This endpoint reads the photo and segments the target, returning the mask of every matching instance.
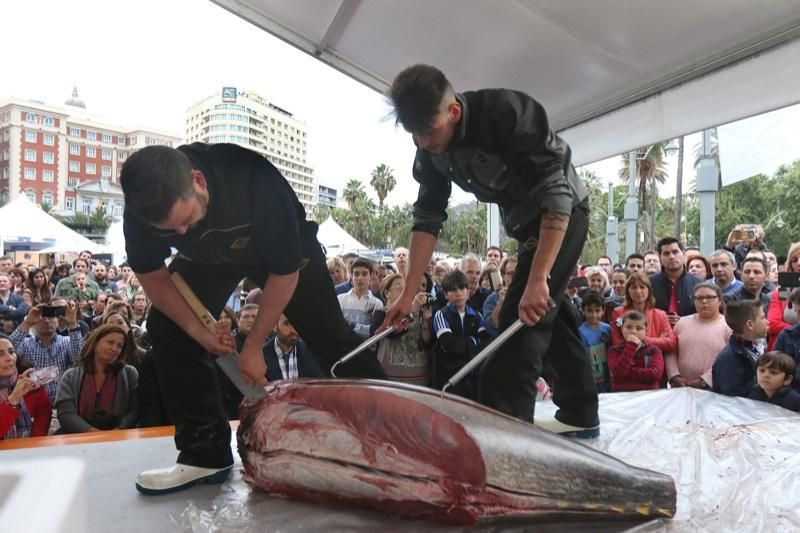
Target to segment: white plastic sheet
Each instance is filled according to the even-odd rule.
[[[800,531],[800,415],[769,404],[687,388],[644,392],[602,394],[600,399],[601,437],[587,444],[632,464],[669,474],[675,480],[678,492],[678,509],[674,520],[658,520],[636,527],[635,531],[704,531],[727,532],[760,531]],[[340,506],[321,506],[273,498],[245,484],[237,472],[221,489],[219,495],[211,502],[192,502],[174,521],[186,531],[372,531],[388,528],[406,531],[447,530],[434,524],[407,521],[359,509]],[[637,524],[594,524],[581,527],[576,524],[536,524],[536,529],[551,531],[558,529],[594,531],[627,529]],[[556,408],[550,401],[537,404],[537,416],[550,416]],[[522,530],[518,523],[508,528]],[[496,525],[481,529],[498,530]]]
[[[673,520],[661,520],[640,530],[740,532],[747,531],[800,531],[800,415],[768,403],[730,397],[689,388],[648,392],[603,394],[600,401],[601,437],[590,445],[631,464],[672,475],[678,490],[677,513]],[[551,402],[542,402],[536,414],[550,414],[555,409]]]

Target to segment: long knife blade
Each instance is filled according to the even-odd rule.
[[[250,384],[245,381],[238,367],[240,355],[235,350],[226,356],[216,356],[215,360],[217,364],[246,399],[251,402],[257,402],[266,396],[266,391],[263,386]],[[216,332],[216,320],[206,308],[179,273],[175,272],[171,274],[171,278],[177,289],[186,302],[203,325],[212,332]]]

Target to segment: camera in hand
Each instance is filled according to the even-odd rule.
[[[60,306],[46,305],[41,308],[42,312],[41,316],[49,318],[56,317],[64,316],[65,312],[65,306]]]
[[[422,306],[429,306],[433,305],[436,301],[436,297],[433,294],[429,293],[425,293],[425,301]]]
[[[786,300],[791,290],[797,287],[800,287],[800,272],[781,272],[778,274],[779,296],[779,300]]]

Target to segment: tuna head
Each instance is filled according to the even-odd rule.
[[[443,522],[471,525],[483,521],[513,518],[550,520],[555,519],[645,519],[673,516],[677,494],[671,477],[631,466],[607,455],[459,397],[443,397],[429,389],[380,381],[300,380],[271,383],[266,398],[255,405],[243,405],[237,438],[246,481],[268,492],[309,501],[351,503],[409,517],[431,518]]]

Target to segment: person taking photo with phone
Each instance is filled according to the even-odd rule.
[[[56,365],[60,376],[73,365],[74,361],[83,347],[83,338],[77,318],[78,305],[72,301],[67,301],[65,307],[41,305],[31,308],[24,320],[10,336],[15,352],[21,357],[32,363],[37,369]],[[54,404],[55,399],[58,388],[58,380],[44,385],[50,403]],[[70,335],[66,337],[57,334],[59,317],[62,313]]]

